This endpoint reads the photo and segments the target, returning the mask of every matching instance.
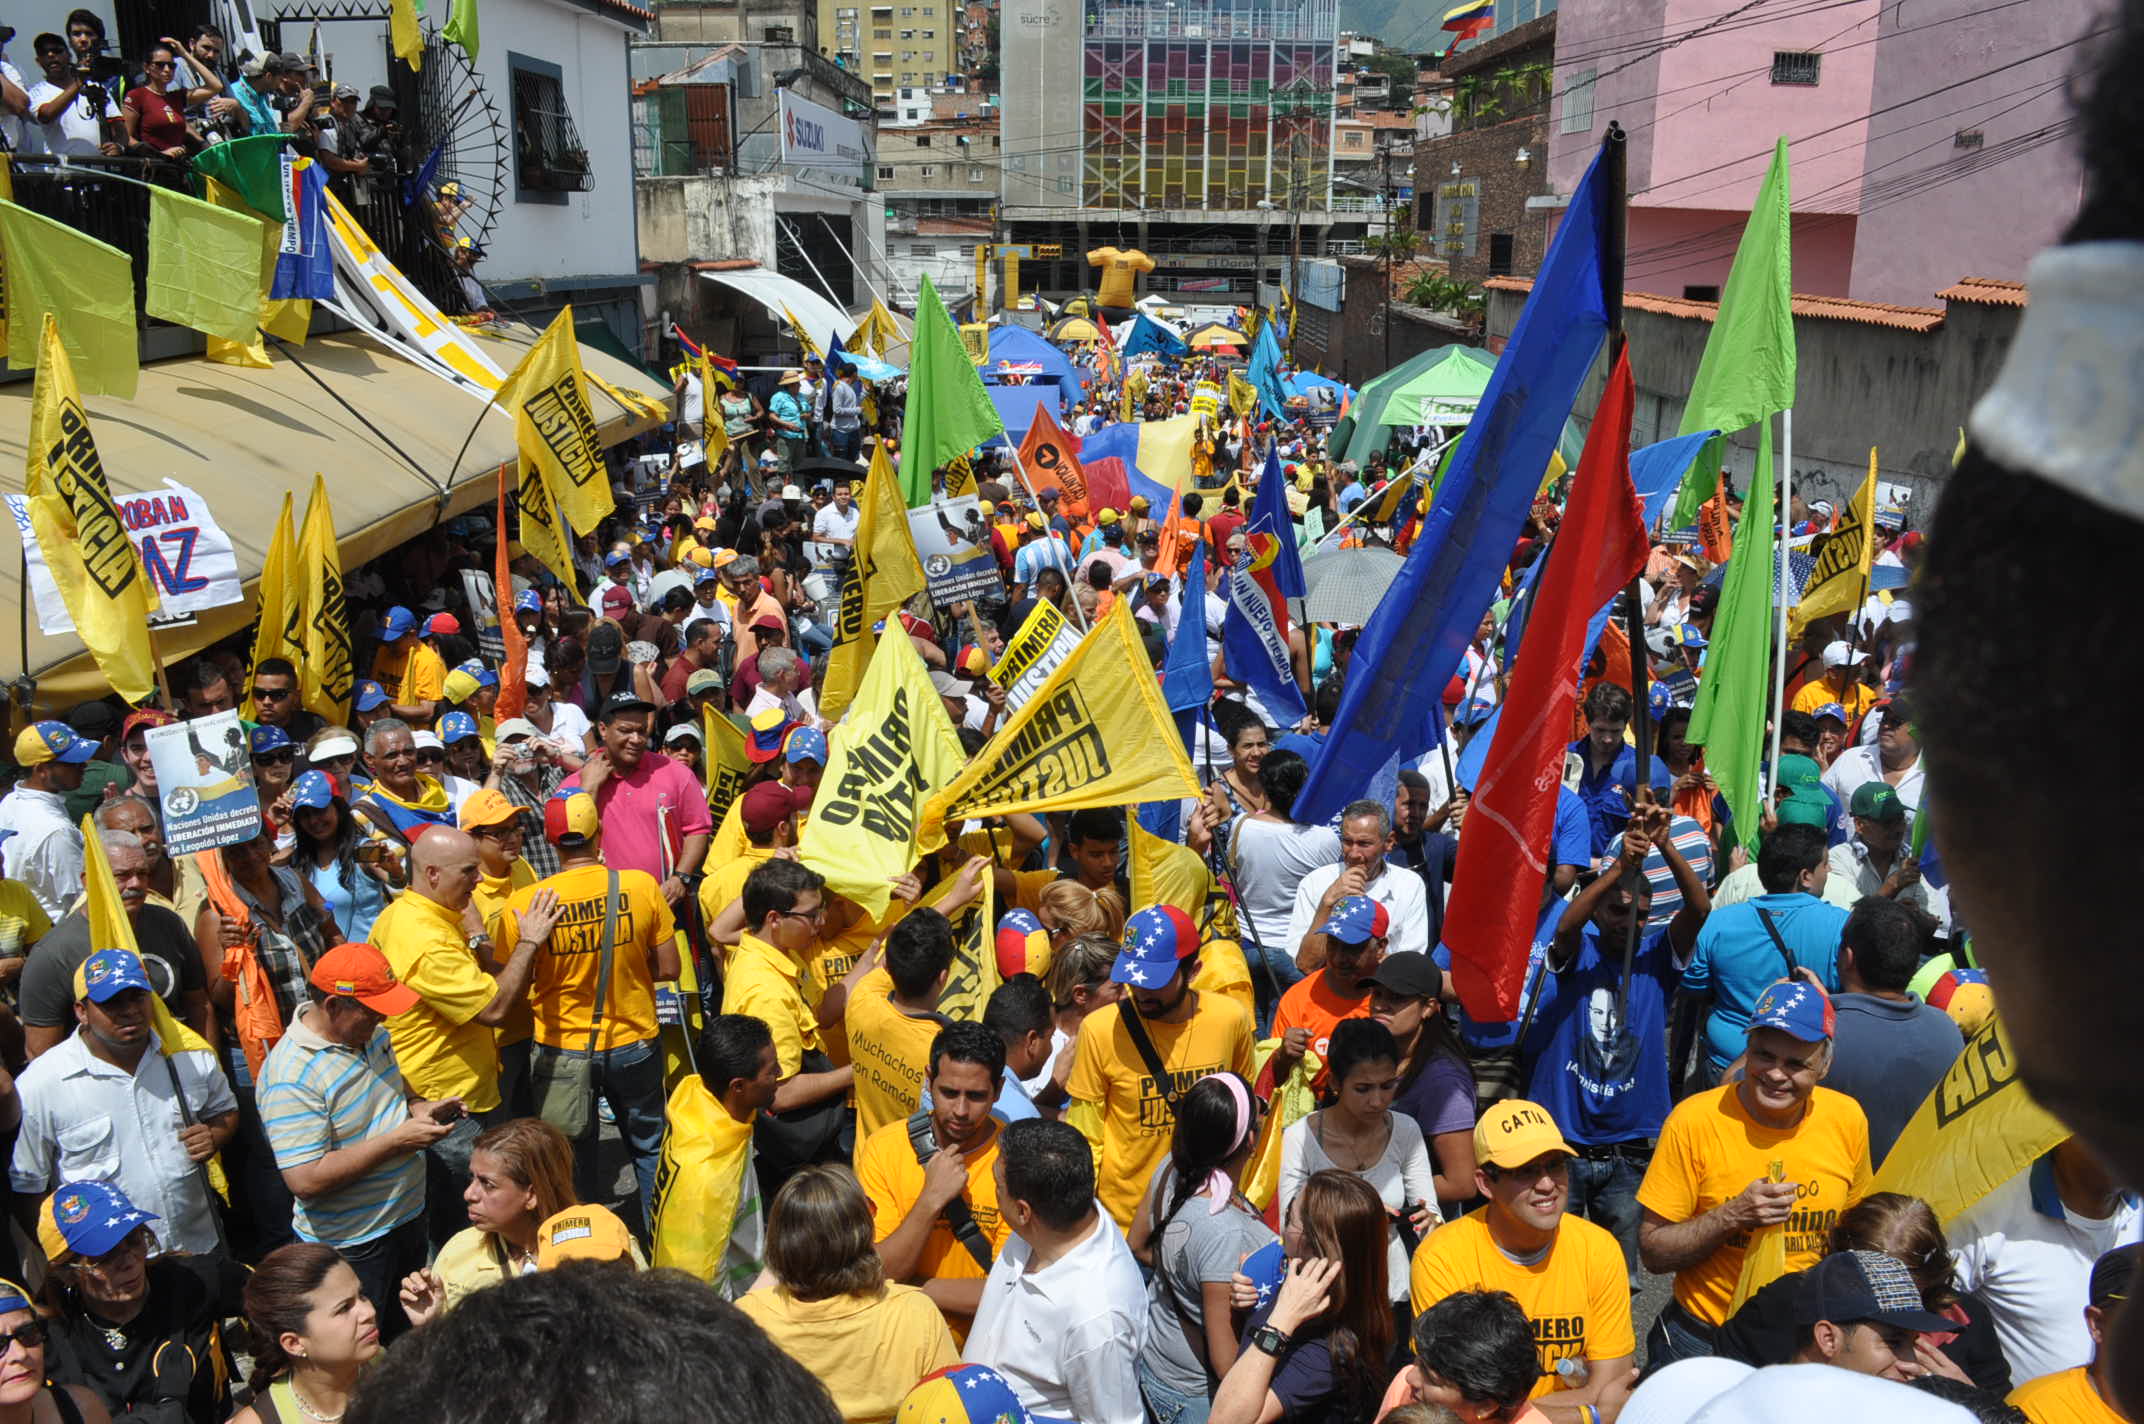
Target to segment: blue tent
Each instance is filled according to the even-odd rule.
[[[1061,418],[1063,409],[1063,389],[1057,381],[1036,381],[1019,385],[986,384],[985,389],[1005,425],[1007,442],[1016,446],[1024,439],[1034,420],[1034,413],[1038,406],[1047,406],[1053,418]]]
[[[1081,369],[1061,350],[1038,333],[1014,325],[999,325],[989,328],[989,359],[983,368],[986,380],[993,366],[1002,361],[1039,363],[1043,371],[1057,378],[1073,390],[1084,390],[1087,379]]]
[[[1313,387],[1321,387],[1333,390],[1336,395],[1336,405],[1339,395],[1352,394],[1353,388],[1340,381],[1312,372],[1299,370],[1287,378],[1285,383],[1289,386],[1291,393],[1298,396],[1307,396]]]

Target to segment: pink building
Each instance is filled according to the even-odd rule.
[[[2026,262],[2076,211],[2079,175],[2063,128],[2062,80],[2079,49],[2073,46],[2036,60],[2025,57],[2082,33],[2092,0],[2048,0],[2046,7],[1987,9],[1982,0],[1924,0],[1909,6],[1873,0],[1788,8],[1781,18],[1711,0],[1565,0],[1560,7],[1549,163],[1553,191],[1572,191],[1611,119],[1629,133],[1628,287],[1677,297],[1712,298],[1726,277],[1746,216],[1778,135],[1789,137],[1795,291],[1885,302],[1925,303],[1960,272],[2021,279]]]

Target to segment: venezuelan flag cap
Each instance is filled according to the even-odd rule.
[[[1035,1420],[1002,1375],[990,1367],[977,1364],[963,1364],[940,1370],[924,1378],[907,1393],[896,1414],[894,1424],[1035,1424]]]

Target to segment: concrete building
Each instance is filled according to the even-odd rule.
[[[2076,210],[2079,175],[2060,121],[2068,114],[2063,79],[2080,52],[2071,46],[2029,57],[2083,33],[2097,9],[2085,0],[2052,0],[2051,8],[2000,12],[1951,0],[1923,9],[1863,0],[1771,17],[1761,10],[1724,24],[1708,0],[1574,0],[1561,9],[1549,173],[1555,194],[1570,193],[1611,119],[1629,131],[1628,285],[1633,289],[1703,299],[1718,293],[1777,136],[1791,139],[1794,287],[1799,292],[1898,302],[1926,302],[1944,273],[1971,271],[2014,278]]]
[[[974,245],[990,242],[1001,173],[997,116],[995,109],[971,117],[880,129],[875,186],[886,213],[889,286],[894,300],[907,310],[917,298],[917,277],[927,274],[942,294],[965,291],[973,286]]]
[[[956,0],[899,0],[884,4],[868,0],[816,0],[819,33],[831,59],[867,83],[874,105],[894,112],[902,99],[960,87],[959,44],[966,31],[965,5]]]
[[[1339,34],[1336,0],[1242,0],[1092,0],[1082,8],[1051,0],[1005,0],[1002,10],[1003,216],[1009,241],[1060,244],[1063,257],[1023,267],[1025,277],[1054,295],[1089,289],[1095,279],[1082,254],[1104,246],[1137,247],[1156,261],[1143,289],[1196,302],[1250,302],[1260,280],[1278,280],[1283,254],[1299,246],[1306,258],[1323,255],[1339,242],[1359,244],[1379,206],[1369,194],[1333,191],[1333,109]]]
[[[1452,278],[1477,285],[1488,277],[1535,271],[1546,250],[1547,214],[1539,200],[1550,191],[1549,128],[1553,66],[1561,17],[1553,10],[1444,57],[1436,99],[1441,113],[1424,113],[1413,148],[1416,228],[1424,237],[1422,257],[1442,262]]]

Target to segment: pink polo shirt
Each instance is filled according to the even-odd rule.
[[[713,831],[704,787],[684,764],[658,752],[648,751],[630,772],[615,770],[595,794],[602,828],[602,858],[611,869],[639,869],[661,880],[673,869],[686,837]],[[582,788],[578,771],[560,784],[559,794]]]

